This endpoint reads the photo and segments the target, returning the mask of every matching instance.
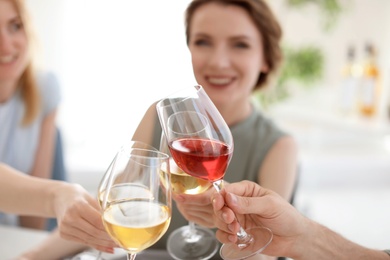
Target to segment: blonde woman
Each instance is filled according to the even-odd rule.
[[[57,108],[60,100],[58,83],[54,75],[35,71],[33,61],[33,34],[30,21],[27,13],[25,0],[0,0],[0,161],[32,176],[43,178],[51,178],[56,134],[55,122]],[[19,217],[20,226],[41,229],[45,228],[45,218]],[[18,218],[2,215],[0,217],[0,223],[18,224]]]

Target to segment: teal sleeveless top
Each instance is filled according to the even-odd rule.
[[[225,175],[224,180],[230,183],[245,180],[253,181],[258,183],[258,173],[264,159],[268,152],[278,139],[286,135],[283,131],[278,128],[272,121],[264,116],[259,109],[255,107],[249,117],[243,121],[235,125],[230,127],[233,136],[234,144],[234,149],[232,158]],[[150,248],[159,249],[165,249],[168,236],[176,229],[188,224],[188,222],[181,214],[173,201],[172,218],[169,228],[165,235],[154,245]],[[162,129],[157,115],[154,129],[152,145],[157,148],[160,146],[160,141]],[[217,252],[213,259],[220,259]]]

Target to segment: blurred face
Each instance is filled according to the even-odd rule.
[[[27,37],[21,20],[13,3],[8,0],[0,0],[0,83],[4,82],[17,81],[27,65]]]
[[[195,11],[191,23],[189,37],[189,48],[191,53],[193,69],[195,77],[198,83],[203,86],[210,97],[217,106],[229,104],[236,105],[247,102],[256,83],[261,71],[266,71],[267,67],[264,61],[263,46],[261,36],[257,28],[245,10],[239,7],[231,5],[222,5],[214,3],[210,3],[202,6]]]

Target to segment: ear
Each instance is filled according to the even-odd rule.
[[[260,59],[262,60],[262,64],[260,69],[260,73],[268,73],[269,71],[269,67],[266,61],[264,56]]]

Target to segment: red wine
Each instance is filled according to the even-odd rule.
[[[231,149],[225,144],[218,141],[198,138],[184,138],[182,139],[177,139],[170,143],[169,146],[172,156],[180,168],[184,170],[187,174],[210,181],[215,181],[223,178],[230,159],[232,154]]]

